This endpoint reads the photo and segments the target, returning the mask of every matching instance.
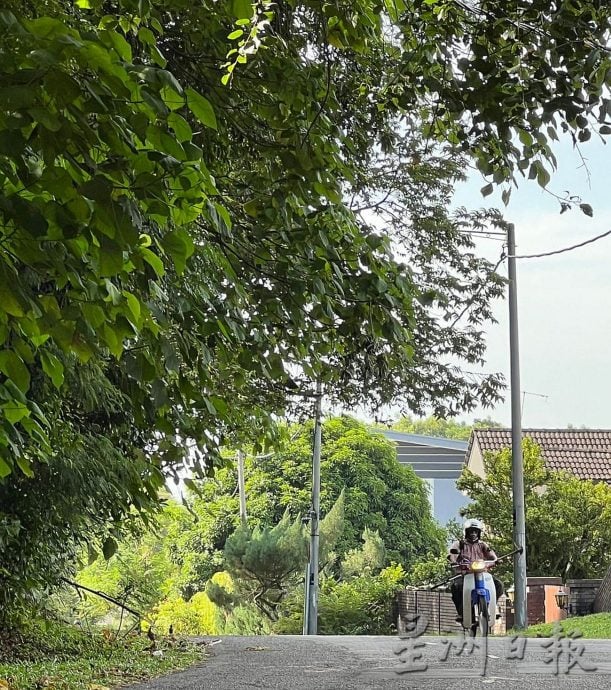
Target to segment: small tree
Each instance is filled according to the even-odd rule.
[[[278,605],[287,592],[287,585],[304,566],[307,561],[307,542],[300,518],[291,521],[287,511],[281,521],[273,527],[256,527],[252,529],[242,525],[228,538],[225,548],[226,568],[236,582],[239,590],[255,603],[259,610],[272,621],[277,619],[276,610]]]
[[[250,527],[242,526],[227,539],[224,553],[227,571],[235,582],[236,591],[231,597],[232,604],[237,603],[241,597],[253,602],[266,617],[273,621],[277,620],[277,607],[287,594],[291,585],[296,585],[308,559],[309,551],[306,530],[299,516],[291,522],[288,509],[278,524],[273,527]],[[320,568],[333,561],[333,549],[337,541],[342,535],[344,527],[344,498],[342,493],[330,511],[320,523]],[[222,605],[223,593],[219,588],[207,588],[212,600]]]
[[[349,550],[341,564],[341,574],[343,579],[347,579],[364,575],[372,575],[377,573],[384,565],[386,554],[384,543],[378,532],[365,527],[363,534],[363,544],[360,548]]]

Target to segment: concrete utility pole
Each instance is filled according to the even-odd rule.
[[[310,547],[308,575],[306,579],[306,601],[304,621],[304,634],[311,635],[317,635],[318,609],[318,580],[319,558],[319,529],[320,507],[320,471],[321,449],[321,431],[322,387],[319,381],[316,388],[315,411],[315,419],[313,449],[312,478],[312,505],[310,513]]]
[[[526,558],[525,521],[521,413],[519,356],[518,317],[515,248],[515,229],[513,224],[509,224],[507,234],[508,259],[509,297],[510,364],[511,376],[511,415],[512,461],[513,519],[513,537],[516,548],[523,550],[518,553],[514,556],[515,629],[525,629],[527,625],[527,592],[526,581],[527,577]]]
[[[239,496],[239,506],[240,512],[239,512],[241,523],[242,525],[246,526],[247,520],[246,500],[245,491],[244,468],[245,455],[242,450],[238,450],[237,453],[238,488]]]

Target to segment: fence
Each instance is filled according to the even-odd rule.
[[[456,620],[456,611],[449,592],[407,589],[399,592],[397,596],[397,632],[402,635],[406,630],[406,623],[410,617],[419,614],[427,625],[425,634],[443,634],[456,632],[458,628]]]
[[[417,614],[421,616],[422,622],[427,624],[423,634],[436,635],[452,634],[459,631],[460,627],[456,620],[456,611],[450,593],[446,591],[437,591],[410,589],[399,591],[396,600],[397,624],[397,634],[405,634],[407,621]],[[494,627],[494,634],[503,634],[506,629],[506,601],[503,596],[498,605],[498,611],[501,615],[501,619],[497,620]]]

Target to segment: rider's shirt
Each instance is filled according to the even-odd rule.
[[[475,560],[486,560],[491,561],[497,559],[496,553],[484,542],[480,540],[474,543],[460,540],[457,540],[451,544],[447,559],[452,563],[459,563],[463,561],[471,562]],[[465,567],[458,568],[459,572],[464,573],[469,572],[469,568],[467,564]],[[460,553],[452,553],[452,551],[457,551]]]

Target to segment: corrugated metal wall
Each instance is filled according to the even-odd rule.
[[[397,631],[400,636],[408,633],[414,624],[414,617],[419,616],[417,626],[417,634],[439,635],[456,634],[462,630],[461,626],[456,622],[456,611],[449,592],[441,591],[407,589],[399,592],[396,599],[397,625]],[[501,599],[499,610],[502,619],[497,620],[494,626],[494,634],[504,634],[506,629],[506,611],[505,598]]]

